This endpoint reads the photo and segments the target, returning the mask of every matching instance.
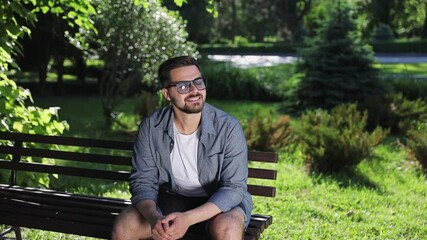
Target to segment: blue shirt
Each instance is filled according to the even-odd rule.
[[[197,163],[199,181],[209,197],[209,201],[216,205],[221,211],[226,212],[242,203],[246,211],[250,213],[253,208],[252,196],[247,192],[248,163],[247,156],[247,146],[243,131],[239,121],[228,114],[206,103],[202,111],[202,116],[199,134],[198,156]],[[173,136],[173,123],[174,115],[172,106],[168,106],[155,112],[145,119],[140,126],[134,148],[132,160],[132,170],[130,178],[130,191],[132,195],[131,200],[134,206],[143,200],[152,200],[157,202],[158,193],[160,189],[173,193],[178,190],[172,174],[170,154],[174,145]]]

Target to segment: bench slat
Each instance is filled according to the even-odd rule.
[[[278,161],[278,154],[273,152],[265,152],[249,151],[248,154],[248,159],[250,159],[250,161],[255,161],[264,162],[277,163]]]
[[[248,193],[249,191],[252,195],[270,197],[275,197],[275,187],[265,186],[260,186],[256,185],[248,184]]]
[[[66,199],[73,198],[79,201],[86,203],[95,203],[100,205],[104,204],[112,206],[117,206],[122,207],[126,205],[130,205],[130,200],[126,200],[122,199],[106,197],[95,196],[71,193],[69,193],[47,189],[32,188],[26,187],[15,186],[11,186],[4,184],[0,184],[0,194],[5,194],[9,193],[9,196],[15,196],[19,194],[31,196],[36,196],[50,198],[62,198]]]
[[[95,211],[85,208],[81,208],[78,210],[75,208],[68,208],[63,207],[55,208],[55,205],[39,204],[32,202],[17,201],[0,199],[1,206],[0,207],[0,211],[3,213],[8,213],[25,214],[29,216],[41,217],[45,217],[58,220],[66,220],[70,222],[97,223],[101,225],[112,225],[114,220],[119,214],[111,214],[107,211]]]
[[[248,168],[249,174],[249,178],[256,178],[265,179],[276,180],[277,176],[277,172],[276,170],[266,169]]]
[[[130,173],[126,171],[119,172],[115,171],[111,171],[94,169],[90,169],[82,168],[51,165],[36,163],[21,162],[17,163],[13,162],[0,160],[0,168],[9,169],[14,169],[23,171],[27,171],[43,173],[60,174],[83,177],[103,179],[108,180],[125,181],[129,180]]]
[[[131,158],[129,157],[108,155],[101,154],[87,153],[74,152],[44,149],[20,147],[2,146],[0,144],[0,152],[8,154],[18,154],[22,156],[42,157],[49,158],[57,159],[78,161],[87,162],[100,163],[120,165],[131,165]]]
[[[33,134],[18,133],[4,132],[0,132],[0,139],[15,141],[29,142],[33,142],[51,144],[88,147],[101,148],[113,149],[122,150],[133,150],[133,143],[125,141],[106,140],[83,138],[73,137],[57,136],[53,136]]]
[[[110,238],[110,234],[112,226],[106,226],[95,222],[91,223],[84,223],[76,221],[72,222],[65,220],[56,219],[47,217],[40,217],[28,215],[28,213],[21,214],[13,213],[5,213],[0,215],[0,222],[7,225],[14,226],[18,226],[38,229],[65,233],[90,237],[94,237],[106,239]]]

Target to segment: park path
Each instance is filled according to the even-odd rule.
[[[273,66],[279,64],[284,64],[291,63],[297,60],[297,56],[289,54],[283,54],[255,55],[221,55],[208,55],[208,58],[215,61],[231,62],[234,65],[243,68],[261,66]],[[427,63],[427,54],[418,54],[400,53],[398,54],[376,54],[375,56],[380,63]]]

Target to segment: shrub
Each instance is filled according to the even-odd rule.
[[[424,123],[418,123],[416,127],[409,130],[407,135],[408,137],[406,145],[408,152],[412,158],[415,158],[420,164],[421,165],[424,172],[427,173],[427,123],[423,122]]]
[[[204,77],[206,77],[208,82],[208,96],[217,99],[249,100],[262,101],[270,101],[279,99],[279,94],[274,87],[277,86],[280,79],[276,76],[270,76],[271,71],[259,69],[241,69],[229,63],[214,62],[212,61],[205,60],[201,62]],[[210,84],[211,81],[214,84]]]
[[[289,116],[281,116],[276,120],[273,119],[271,114],[267,116],[261,115],[259,111],[256,111],[253,117],[249,123],[244,126],[245,130],[244,130],[247,142],[249,149],[253,150],[266,151],[275,151],[280,150],[291,145],[293,141],[293,135],[291,129]]]
[[[405,134],[416,122],[421,121],[427,121],[427,102],[421,99],[409,100],[401,94],[392,94],[387,97],[387,102],[388,104],[386,114],[382,121],[382,125],[391,129],[392,132],[398,134]]]
[[[28,90],[18,87],[14,81],[8,79],[0,73],[0,131],[11,132],[15,132],[35,134],[56,135],[62,134],[69,126],[67,122],[58,120],[58,112],[59,108],[55,107],[44,109],[34,106],[31,94]],[[27,173],[23,174],[20,174],[17,180],[20,184],[38,184],[46,186],[49,184],[49,179],[47,175],[40,176],[39,174],[33,173]],[[25,161],[30,162],[40,162],[49,163],[50,160],[46,158],[26,158]],[[10,172],[1,170],[0,173],[0,182],[6,182]],[[10,144],[9,141],[0,141],[0,145],[4,146]],[[4,158],[9,159],[13,156],[7,154]]]
[[[389,119],[391,119],[393,124],[395,124],[390,127],[395,127],[396,122],[399,133],[404,133],[408,131],[415,123],[419,121],[423,121],[423,122],[427,121],[427,102],[421,99],[409,100],[401,94],[393,94],[391,97],[391,104],[389,109],[390,111],[390,115]]]
[[[298,114],[301,109],[300,108],[300,101],[299,101],[297,93],[299,84],[300,84],[301,80],[304,76],[304,74],[298,73],[294,74],[293,74],[290,78],[285,81],[281,81],[283,82],[278,86],[278,89],[281,94],[281,96],[283,100],[281,104],[281,109],[286,112],[289,112]]]
[[[413,77],[410,77],[409,74],[403,78],[399,78],[389,79],[387,81],[391,86],[393,88],[393,92],[397,93],[401,93],[402,95],[410,100],[414,100],[419,98],[426,99],[427,99],[427,81],[422,79],[418,79]]]
[[[389,25],[380,23],[378,27],[376,27],[373,33],[372,38],[373,41],[379,41],[381,42],[386,41],[390,41],[394,40],[394,35],[393,31]]]
[[[320,109],[307,111],[301,117],[300,122],[297,128],[297,139],[305,158],[305,162],[309,171],[326,172],[332,172],[339,171],[344,168],[355,166],[367,157],[371,155],[373,147],[377,146],[384,138],[387,135],[388,131],[378,127],[371,133],[365,130],[367,119],[367,111],[362,113],[358,111],[355,104],[344,104],[333,108],[330,113]]]
[[[414,100],[410,100],[400,93],[393,93],[385,96],[377,96],[369,98],[359,104],[360,109],[368,111],[368,128],[372,129],[379,125],[385,128],[389,128],[392,134],[401,134],[405,135],[410,128],[418,121],[427,121],[427,102],[421,98]]]
[[[372,66],[375,61],[371,47],[362,41],[350,8],[341,1],[321,27],[316,36],[307,39],[306,44],[307,47],[301,51],[302,60],[298,63],[297,68],[299,72],[305,74],[301,80],[298,91],[298,98],[304,108],[323,108],[330,109],[340,104],[361,101],[370,96],[384,93],[384,87],[378,75],[378,70]]]

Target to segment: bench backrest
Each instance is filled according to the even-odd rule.
[[[9,185],[16,185],[16,178],[19,171],[36,172],[84,177],[119,181],[129,181],[131,162],[131,155],[133,148],[133,142],[106,140],[57,136],[50,136],[18,133],[0,132],[0,169],[6,169],[11,170],[10,180]],[[263,164],[263,168],[257,167],[253,167],[250,163],[249,172],[249,178],[248,191],[253,195],[258,196],[275,197],[275,188],[273,182],[269,181],[262,181],[259,183],[250,179],[276,180],[277,171],[273,167],[268,164]],[[109,167],[93,169],[87,167],[83,164],[75,164],[70,166],[22,161],[27,157],[45,158],[71,161],[104,164],[110,165]],[[278,157],[276,153],[270,152],[263,152],[249,151],[248,156],[249,162],[277,163]],[[111,165],[123,168],[126,170],[104,170],[111,169]],[[80,151],[70,150],[70,146],[78,147]],[[104,148],[104,152],[96,151]]]

